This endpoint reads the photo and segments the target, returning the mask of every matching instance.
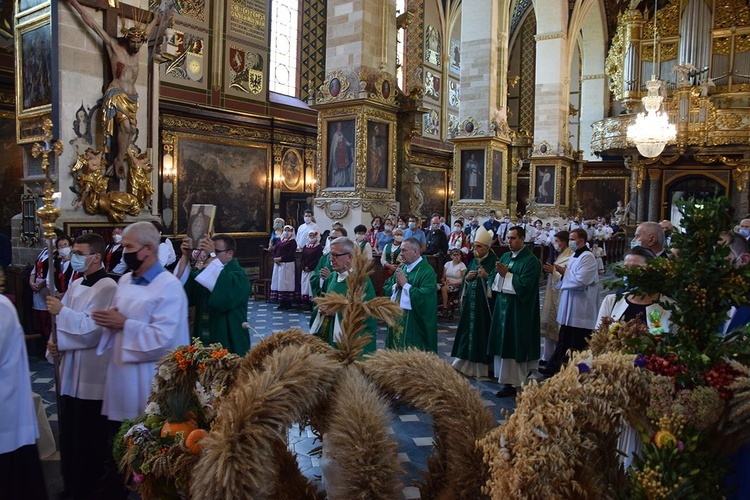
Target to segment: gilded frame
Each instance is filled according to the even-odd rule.
[[[494,202],[498,202],[502,203],[506,198],[505,193],[507,189],[507,178],[506,174],[507,156],[507,148],[499,148],[493,147],[490,152],[490,162],[489,166],[490,172],[487,190],[490,199]]]
[[[558,173],[558,164],[534,164],[531,177],[531,188],[530,199],[534,200],[538,206],[553,206],[557,204],[559,190],[557,185]]]
[[[283,183],[286,190],[292,192],[304,192],[304,185],[306,180],[305,173],[306,170],[302,155],[303,151],[301,149],[293,147],[285,147],[282,154],[280,169],[283,176]],[[293,169],[296,164],[298,171],[295,173]],[[295,175],[297,179],[292,179]]]
[[[345,113],[338,109],[323,109],[318,112],[318,128],[316,177],[319,181],[316,190],[316,198],[329,199],[359,197],[372,200],[392,200],[395,195],[396,161],[396,117],[395,113],[364,105],[356,108],[348,108]],[[328,167],[330,151],[329,124],[349,120],[354,120],[354,141],[352,145],[354,150],[354,188],[342,188],[329,185],[329,178]],[[366,187],[367,161],[367,125],[370,121],[388,124],[388,176],[387,189],[371,188]]]
[[[51,117],[53,92],[52,55],[52,36],[51,13],[47,11],[41,15],[19,24],[15,28],[16,88],[15,92],[16,104],[16,143],[21,144],[31,143],[40,140],[44,137],[41,125],[44,117]],[[24,79],[24,74],[34,69],[28,65],[33,64],[41,64],[40,68],[47,73],[49,77],[46,82],[47,90],[43,90],[43,94],[40,98],[41,102],[33,102],[26,106],[25,102],[29,89],[24,86],[32,79]],[[32,57],[24,57],[24,47],[30,43],[40,41],[48,45],[42,48],[42,55],[30,48],[27,51],[29,56],[34,52]],[[28,37],[38,30],[43,30],[46,26],[47,32],[40,32],[41,36],[32,40]]]
[[[578,205],[582,211],[584,217],[609,216],[613,213],[616,208],[616,202],[621,200],[624,206],[628,206],[630,191],[630,177],[620,176],[614,176],[610,177],[602,176],[596,176],[594,177],[585,177],[577,179],[575,186],[575,192]],[[587,207],[594,213],[587,213]],[[585,188],[587,184],[592,186],[590,189]],[[598,184],[591,185],[593,182]]]
[[[189,197],[191,203],[211,203],[217,205],[217,216],[214,227],[216,231],[225,233],[238,237],[252,237],[267,236],[270,230],[271,203],[272,199],[271,182],[273,159],[271,144],[251,143],[246,140],[195,134],[170,130],[163,133],[163,149],[171,144],[175,173],[172,206],[174,210],[174,236],[184,237],[187,219],[183,212]],[[199,143],[206,156],[216,160],[214,169],[202,167],[206,176],[211,172],[215,173],[216,179],[206,179],[202,186],[210,185],[222,192],[214,198],[199,198],[200,194],[187,196],[185,190],[201,181],[194,176],[190,176],[191,185],[185,188],[183,178],[187,175],[187,162],[196,159],[183,157],[191,143]],[[228,209],[237,210],[236,203],[233,198],[255,203],[257,209],[262,215],[257,218],[247,217],[244,223],[245,227],[223,227],[222,217],[229,217]],[[257,189],[255,193],[245,193],[241,191],[253,186]],[[246,163],[253,154],[257,154],[254,164]],[[243,162],[238,169],[235,161],[241,158]],[[253,221],[257,221],[254,226],[246,226]],[[264,196],[264,200],[257,200],[258,195]]]

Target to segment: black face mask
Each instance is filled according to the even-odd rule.
[[[122,257],[129,269],[135,272],[140,268],[144,261],[140,259],[136,256],[140,250],[132,252],[127,253],[123,253]]]

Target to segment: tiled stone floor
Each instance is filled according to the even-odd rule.
[[[433,453],[432,417],[407,405],[399,405],[393,411],[392,430],[398,441],[398,456],[404,470],[402,495],[404,499],[419,498],[419,490],[414,484],[421,479],[420,472],[425,470],[427,458]],[[252,328],[252,344],[256,345],[259,341],[274,332],[293,327],[308,331],[309,313],[301,310],[278,311],[275,304],[251,300],[248,309],[248,321]],[[33,391],[42,395],[47,415],[56,438],[57,436],[57,413],[55,401],[52,367],[47,361],[29,356]],[[300,470],[310,479],[319,481],[321,472],[318,457],[310,452],[321,445],[308,429],[301,433],[297,426],[289,431],[289,445],[296,452]],[[500,386],[495,380],[482,380],[468,379],[473,389],[480,393],[485,406],[499,423],[503,422],[501,412],[504,408],[512,411],[515,407],[515,398],[497,398],[495,394]],[[453,361],[450,355],[455,335],[458,317],[452,322],[438,322],[438,348],[440,357],[448,362]],[[63,488],[58,466],[59,453],[44,461],[45,480],[52,499]],[[384,348],[386,329],[382,324],[378,332],[377,344],[379,349]],[[544,288],[540,288],[543,301]],[[139,497],[132,493],[131,499]],[[600,301],[605,296],[601,292]]]

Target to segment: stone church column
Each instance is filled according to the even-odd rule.
[[[531,183],[528,207],[517,207],[522,212],[530,212],[540,217],[558,216],[578,209],[572,202],[576,193],[567,194],[567,187],[575,165],[568,133],[569,72],[567,65],[567,35],[563,31],[536,34],[536,88],[535,97],[534,142],[531,160]],[[588,217],[597,214],[581,214]]]
[[[648,169],[649,177],[649,186],[648,219],[650,221],[654,221],[658,222],[661,218],[661,185],[662,187],[661,178],[662,172],[660,168]]]
[[[510,173],[508,151],[510,141],[506,107],[508,54],[508,12],[500,8],[502,3],[491,0],[464,0],[462,5],[461,32],[461,99],[459,107],[459,132],[453,140],[455,144],[453,174],[454,200],[451,211],[454,216],[475,214],[486,216],[491,208],[503,213],[508,210]]]
[[[321,229],[330,228],[333,221],[339,221],[350,229],[361,223],[369,226],[372,217],[397,213],[399,208],[395,198],[397,110],[395,69],[396,39],[395,0],[330,0],[327,9],[326,79],[318,89],[312,107],[318,111],[318,157],[316,171],[315,217]]]

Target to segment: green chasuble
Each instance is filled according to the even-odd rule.
[[[310,278],[310,282],[312,297],[313,299],[321,294],[320,277],[320,273],[321,269],[326,268],[332,271],[332,267],[330,261],[330,255],[327,253],[320,258],[318,263],[315,269],[311,274]]]
[[[409,296],[411,303],[411,310],[404,310],[398,325],[389,328],[385,347],[392,349],[403,350],[409,347],[415,347],[423,350],[437,353],[437,279],[435,271],[424,257],[422,260],[407,273],[406,265],[400,266],[406,274],[410,286]],[[395,274],[384,283],[383,294],[387,297],[393,297],[393,291],[396,286]],[[394,301],[400,303],[402,298],[403,290],[399,287]]]
[[[512,284],[516,294],[494,292],[496,296],[489,338],[488,354],[508,359],[514,359],[520,363],[540,359],[540,305],[539,296],[541,265],[538,259],[525,245],[514,259],[511,251],[502,255],[499,260],[508,266],[512,277]]]
[[[376,351],[376,337],[378,325],[375,318],[368,316],[366,320],[363,328],[358,335],[370,335],[370,341],[363,349],[363,355],[372,354]],[[333,271],[324,282],[323,288],[321,293],[338,293],[346,296],[348,292],[348,287],[346,281],[338,281],[339,275],[337,272]],[[335,318],[331,316],[326,316],[322,318],[322,323],[316,335],[333,347],[337,347],[334,337]],[[375,291],[369,276],[366,280],[364,301],[368,301],[375,298]],[[316,303],[311,315],[310,326],[312,327],[318,315],[318,308]],[[343,320],[343,312],[339,312],[337,315],[339,323]]]
[[[488,278],[485,280],[478,277],[472,281],[464,280],[462,288],[463,292],[462,307],[451,356],[476,363],[489,364],[492,358],[487,352],[488,338],[494,303],[491,291],[488,295],[497,272],[495,264],[499,259],[491,249],[488,254],[480,264],[477,258],[472,259],[467,272],[476,271],[481,267],[488,273]]]
[[[219,343],[230,352],[243,356],[250,347],[250,339],[248,331],[242,325],[247,319],[247,307],[251,288],[246,272],[239,264],[236,258],[225,265],[219,275],[212,293],[194,279],[204,270],[193,270],[184,286],[190,306],[195,308],[195,312],[192,331],[192,337],[199,337],[205,346],[211,343]]]

